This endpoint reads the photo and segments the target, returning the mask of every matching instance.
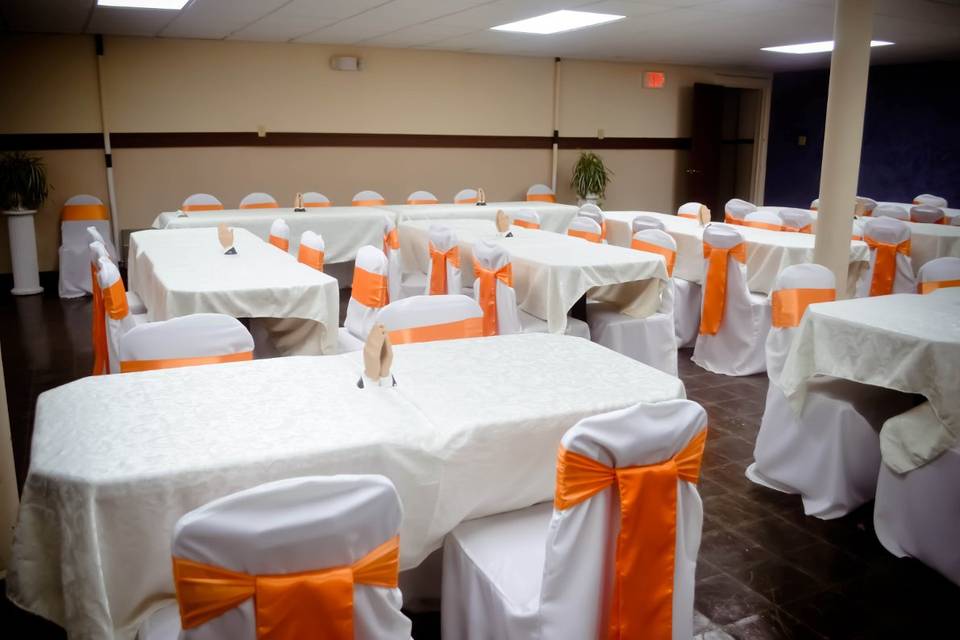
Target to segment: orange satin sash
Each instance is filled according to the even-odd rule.
[[[556,198],[554,194],[528,194],[526,197],[526,201],[534,201],[556,203]]]
[[[925,295],[942,288],[960,287],[960,280],[944,280],[940,281],[929,281],[918,283],[918,292]]]
[[[743,219],[732,216],[729,212],[725,212],[724,223],[728,224],[739,225],[743,225]]]
[[[573,229],[568,229],[568,235],[585,239],[591,242],[598,243],[602,243],[602,233],[600,234],[584,231]]]
[[[248,351],[216,356],[202,356],[178,358],[147,360],[133,360],[121,361],[120,366],[121,373],[155,370],[160,369],[184,367],[230,362],[247,361],[253,359],[253,351]]]
[[[368,308],[379,308],[384,306],[388,300],[387,277],[367,271],[359,267],[355,267],[352,284],[351,297]]]
[[[554,505],[557,510],[565,510],[586,500],[607,488],[615,485],[619,494],[620,510],[620,528],[616,545],[614,583],[610,604],[608,639],[672,640],[672,606],[676,547],[677,489],[678,480],[694,483],[698,481],[707,432],[705,428],[692,438],[684,449],[668,460],[651,465],[611,468],[589,457],[561,448],[558,454],[556,490]]]
[[[331,207],[331,201],[320,201],[318,202],[304,202],[303,204],[304,208],[316,208]]]
[[[392,344],[402,344],[457,339],[479,337],[483,336],[484,317],[472,317],[462,320],[445,323],[396,330],[388,332],[388,336]]]
[[[741,263],[746,263],[746,245],[742,242],[728,249],[713,247],[707,243],[703,243],[703,254],[708,261],[703,291],[703,305],[699,334],[715,335],[719,330],[724,315],[728,273],[728,256]]]
[[[467,198],[455,200],[454,204],[474,204],[478,202],[478,197],[473,197],[471,198]]]
[[[386,201],[383,199],[373,199],[369,200],[356,200],[352,201],[352,206],[381,206],[386,204]]]
[[[95,267],[90,264],[93,301],[92,308],[92,339],[94,358],[92,375],[101,375],[109,373],[109,351],[107,341],[107,332],[105,316],[106,311],[102,291],[99,284]]]
[[[444,295],[448,293],[447,272],[446,266],[448,262],[457,268],[460,268],[460,259],[459,246],[455,246],[443,253],[435,247],[433,243],[429,243],[429,251],[431,262],[431,269],[429,295]]]
[[[101,204],[74,204],[64,206],[61,213],[61,221],[109,220],[109,217],[106,207]]]
[[[274,208],[278,208],[278,204],[275,202],[261,202],[257,203],[253,203],[241,204],[239,208],[242,209],[259,209]]]
[[[798,326],[807,307],[811,304],[821,302],[827,302],[836,300],[836,289],[812,288],[797,288],[795,289],[783,289],[772,292],[772,326],[779,328],[788,328]]]
[[[122,280],[119,279],[108,287],[102,290],[104,309],[107,315],[114,320],[120,320],[126,317],[129,313],[129,309],[125,289]]]
[[[397,229],[395,227],[384,235],[384,245],[383,252],[388,255],[390,250],[398,250],[400,246]]]
[[[779,225],[760,221],[747,220],[743,220],[740,224],[744,226],[755,228],[764,229],[774,231],[783,231],[784,229],[783,224]]]
[[[412,205],[426,205],[437,204],[440,202],[435,199],[408,199],[405,204]]]
[[[519,227],[530,229],[540,229],[540,225],[534,222],[522,219],[517,218],[512,221],[512,224]]]
[[[399,552],[399,538],[394,536],[351,565],[288,574],[250,575],[177,557],[173,557],[173,575],[183,630],[195,628],[253,598],[257,640],[301,640],[305,638],[322,638],[326,640],[352,640],[354,636],[354,584],[393,588],[398,586]]]
[[[667,248],[655,244],[649,243],[635,239],[631,240],[631,248],[635,250],[643,251],[657,254],[663,256],[666,262],[668,276],[672,277],[672,273],[674,269],[676,258],[676,252]]]
[[[273,235],[270,235],[268,239],[269,243],[287,253],[289,249],[289,241],[288,239]]]
[[[499,269],[495,270],[483,268],[478,261],[474,259],[474,272],[479,281],[480,305],[483,312],[483,336],[498,335],[498,319],[496,285],[498,280],[510,287],[513,285],[512,263],[508,263]]]
[[[694,220],[699,221],[699,215],[696,213],[689,213],[683,212],[685,213],[677,213],[678,217],[680,217]]]
[[[298,253],[298,261],[321,272],[323,271],[324,263],[324,251],[300,243]]]
[[[866,235],[864,240],[870,249],[875,252],[874,268],[869,295],[874,296],[887,295],[892,293],[896,270],[896,257],[898,253],[910,257],[911,249],[911,241],[908,239],[898,244],[893,244],[880,242]]]
[[[812,224],[813,223],[806,225],[797,229],[796,228],[796,232],[808,234],[812,234],[813,233]]]
[[[187,212],[199,212],[208,211],[223,210],[224,208],[222,204],[183,204],[180,211]]]
[[[935,224],[949,224],[946,215],[937,220],[932,222],[926,222],[921,220],[915,219],[911,214],[910,218],[910,222],[916,223]]]

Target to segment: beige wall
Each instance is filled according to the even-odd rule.
[[[553,59],[317,45],[107,37],[103,68],[106,121],[113,132],[249,131],[264,126],[269,131],[549,136],[553,128]],[[158,212],[176,207],[184,196],[196,191],[214,192],[230,206],[248,191],[265,190],[287,203],[296,191],[318,190],[343,203],[357,190],[373,187],[395,202],[419,187],[433,191],[445,201],[462,186],[485,186],[492,199],[513,199],[533,182],[551,182],[550,150],[253,147],[223,148],[117,149],[113,155],[121,228],[146,227]],[[578,61],[561,62],[560,136],[592,137],[602,128],[606,137],[683,137],[689,135],[691,94],[693,82],[729,83],[718,69]],[[6,76],[0,84],[0,133],[100,132],[96,64],[92,36],[5,36],[0,41]],[[671,209],[682,199],[685,152],[650,150],[600,150],[615,175],[605,205],[619,209]],[[84,191],[106,199],[105,173],[100,151],[38,151],[46,160],[55,192],[37,217],[40,269],[56,269],[57,213],[66,197]],[[574,201],[568,179],[577,151],[564,149],[559,156],[558,188],[561,201]],[[358,73],[333,72],[327,64],[332,53],[361,55],[365,69]],[[654,68],[667,72],[667,88],[655,91],[642,89],[642,71]],[[5,228],[0,233],[0,271],[10,271]],[[767,87],[769,78],[739,80]]]

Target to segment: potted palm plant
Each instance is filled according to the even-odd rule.
[[[14,287],[11,292],[16,295],[27,295],[41,293],[43,289],[39,284],[36,240],[33,216],[46,200],[51,188],[47,181],[46,168],[41,158],[19,151],[14,151],[0,155],[0,207],[7,218],[11,256],[14,275]]]
[[[588,202],[594,204],[601,203],[605,196],[605,192],[613,174],[604,164],[602,158],[592,152],[582,151],[575,165],[574,164],[571,186],[579,197],[581,204]]]

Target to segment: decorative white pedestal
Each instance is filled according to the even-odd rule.
[[[39,278],[34,218],[35,210],[2,211],[7,217],[10,248],[14,279],[14,288],[10,291],[15,295],[29,295],[41,293],[43,289],[39,284]]]

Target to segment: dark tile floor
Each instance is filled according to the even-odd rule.
[[[700,488],[705,503],[705,518],[696,589],[696,634],[705,640],[725,638],[759,639],[800,638],[930,638],[957,637],[953,606],[960,604],[960,589],[914,560],[894,558],[879,545],[872,529],[872,503],[839,520],[825,521],[803,516],[800,499],[755,486],[742,474],[750,460],[763,409],[767,382],[766,375],[731,378],[710,374],[690,362],[690,351],[680,353],[680,372],[690,398],[705,405],[711,420]],[[91,361],[88,300],[58,300],[55,285],[45,295],[16,299],[0,293],[0,334],[18,478],[22,484],[27,467],[35,401],[40,392],[88,374]],[[19,630],[10,638],[64,638],[61,629],[14,608],[5,598],[0,600],[0,628]],[[415,638],[439,638],[439,615],[414,615]]]

